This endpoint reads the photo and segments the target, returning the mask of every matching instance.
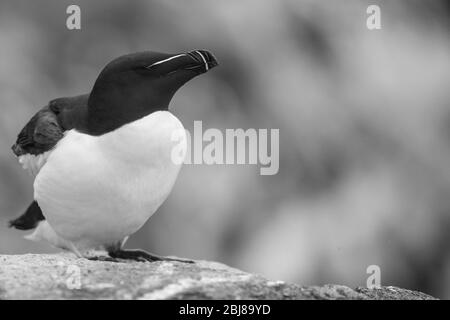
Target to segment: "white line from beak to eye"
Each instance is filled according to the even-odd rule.
[[[186,54],[178,54],[180,55],[176,55],[163,60],[158,61],[147,67],[148,68],[154,67],[155,66],[169,61],[180,57],[186,56]]]
[[[208,64],[206,60],[203,55],[202,55],[200,51],[196,51],[200,56],[202,59],[205,65],[205,69],[207,69],[204,71],[208,71],[209,69]]]

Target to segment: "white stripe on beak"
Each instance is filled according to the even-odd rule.
[[[205,71],[208,71],[209,69],[208,64],[206,60],[203,55],[202,55],[200,51],[196,51],[200,56],[202,59],[205,65]]]
[[[178,54],[180,55],[176,55],[160,61],[158,61],[147,67],[148,68],[154,67],[155,66],[169,61],[180,57],[186,56],[186,54]]]

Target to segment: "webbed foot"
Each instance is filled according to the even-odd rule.
[[[182,259],[178,259],[159,256],[154,254],[152,254],[143,250],[125,250],[121,249],[119,250],[115,250],[107,252],[111,258],[116,259],[132,260],[136,261],[145,262],[168,261],[176,262],[189,263],[194,263],[194,261]]]

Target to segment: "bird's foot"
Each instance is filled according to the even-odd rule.
[[[118,259],[107,256],[96,256],[92,257],[87,257],[88,260],[93,261],[110,262],[116,262],[114,263],[121,262]]]
[[[109,256],[114,259],[135,260],[135,261],[146,262],[169,261],[174,262],[191,263],[195,262],[190,260],[179,259],[164,257],[149,253],[143,250],[117,250],[108,252]]]

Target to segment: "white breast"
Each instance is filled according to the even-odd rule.
[[[174,184],[180,169],[180,164],[172,162],[172,151],[175,146],[185,154],[186,140],[182,123],[168,111],[160,111],[99,137],[93,137],[73,130],[68,132],[49,156],[46,164],[37,176],[34,184],[35,196],[48,222],[58,235],[80,247],[90,247],[113,243],[136,232],[159,207],[168,196]],[[174,141],[173,137],[175,132],[183,134],[180,141]]]
[[[40,170],[44,165],[50,153],[50,151],[37,155],[28,154],[20,156],[18,158],[19,163],[22,165],[23,169],[27,171],[30,175],[34,177],[38,174]]]

